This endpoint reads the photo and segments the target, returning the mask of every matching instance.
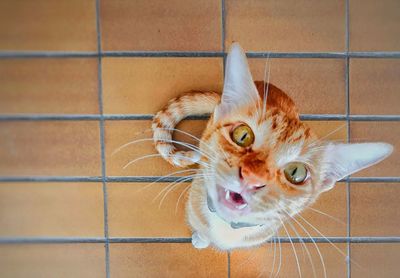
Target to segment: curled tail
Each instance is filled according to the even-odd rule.
[[[154,143],[157,150],[163,158],[173,165],[183,167],[194,164],[200,160],[201,155],[197,152],[193,150],[187,151],[180,151],[176,149],[172,142],[172,136],[173,130],[178,123],[187,116],[194,115],[204,114],[213,112],[215,106],[219,103],[220,95],[214,92],[199,92],[189,92],[171,100],[168,103],[165,107],[154,116],[152,124],[153,136]]]

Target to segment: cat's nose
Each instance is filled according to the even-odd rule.
[[[254,173],[250,170],[244,167],[239,167],[239,176],[242,182],[247,186],[252,188],[253,189],[260,189],[266,186],[265,181],[263,178]]]

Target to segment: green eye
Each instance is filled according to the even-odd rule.
[[[231,139],[238,145],[242,147],[247,147],[254,143],[254,134],[249,126],[243,124],[238,126],[232,131],[231,135]]]
[[[285,167],[284,172],[286,179],[291,183],[295,185],[299,185],[301,184],[307,179],[308,175],[308,171],[306,167],[303,163],[295,162],[291,163],[290,163]]]

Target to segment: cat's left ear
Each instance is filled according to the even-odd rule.
[[[321,172],[323,179],[324,190],[328,190],[333,187],[335,182],[342,179],[347,176],[361,170],[380,162],[391,154],[393,150],[393,146],[386,143],[357,143],[355,144],[330,144],[325,148]]]
[[[247,104],[256,103],[259,99],[258,92],[250,72],[245,53],[238,43],[233,43],[227,58],[226,65],[224,86],[220,104],[216,107],[214,115],[215,121],[222,118],[239,107]]]

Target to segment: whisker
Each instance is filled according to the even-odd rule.
[[[182,191],[178,198],[175,208],[175,215],[177,214],[179,203],[182,197],[182,195],[183,197],[186,191],[187,193],[187,191],[191,186],[191,184],[190,184],[183,190]]]
[[[170,190],[169,188],[161,199],[158,207],[160,209],[164,200],[166,199],[167,195],[171,192],[172,192],[173,189],[181,184],[186,181],[191,179],[193,177],[187,177],[189,178],[185,178],[181,180],[181,181],[174,184],[170,188]]]
[[[156,128],[159,129],[173,131],[175,131],[183,134],[188,136],[193,139],[199,142],[199,143],[203,143],[208,149],[212,151],[216,154],[217,154],[215,150],[209,144],[203,140],[195,136],[194,135],[176,128]]]
[[[206,157],[212,161],[215,159],[208,153],[206,153],[198,148],[198,147],[192,144],[178,141],[170,139],[160,139],[156,141],[158,141],[170,143],[174,143],[188,148]],[[149,141],[153,141],[153,138],[142,138],[144,139],[140,139],[129,142],[123,145],[114,151],[112,155],[118,152],[124,148],[130,145],[142,142]]]
[[[179,178],[174,182],[168,185],[157,194],[156,197],[153,198],[152,202],[155,202],[156,198],[157,200],[159,196],[167,190],[175,185],[191,179],[191,178],[199,176],[201,174],[194,174],[192,175],[184,176],[180,178]]]
[[[296,235],[299,239],[302,244],[302,245],[305,249],[309,260],[312,268],[313,273],[313,277],[317,277],[315,267],[313,262],[312,257],[306,245],[302,239],[301,238],[299,234],[296,229],[289,220],[287,222],[291,227],[293,231],[294,231]],[[284,213],[288,215],[288,217],[294,220],[294,218],[289,214],[281,207],[281,208],[284,212]],[[325,276],[326,278],[326,275]]]
[[[141,160],[143,160],[149,158],[155,157],[159,157],[162,155],[160,154],[149,154],[151,155],[146,155],[135,159],[129,162],[124,166],[123,165],[123,169],[125,169],[131,165]]]
[[[283,210],[285,213],[286,214],[294,221],[305,231],[307,235],[310,239],[314,245],[318,254],[319,254],[320,259],[323,269],[324,273],[324,277],[326,278],[327,276],[325,263],[321,252],[320,251],[320,250],[314,239],[313,239],[311,235],[303,225],[293,217],[288,214],[289,213],[284,210]]]
[[[270,274],[270,278],[273,275],[275,268],[276,252],[277,248],[276,243],[276,239],[277,238],[273,237],[274,248],[274,252],[272,265]]]
[[[146,189],[150,186],[168,177],[173,176],[176,174],[179,174],[187,172],[196,172],[201,171],[198,169],[184,169],[186,170],[182,170],[176,171],[167,175],[165,175],[159,178],[152,182],[147,184],[143,187],[136,192],[140,192]]]
[[[142,139],[137,139],[133,141],[128,142],[122,145],[116,149],[111,153],[111,156],[113,156],[120,151],[130,145],[131,145],[142,142],[147,141],[154,140],[151,138],[140,138]]]
[[[302,274],[299,261],[296,250],[291,237],[288,232],[285,225],[280,216],[278,216],[281,223],[286,233],[287,234],[292,247],[294,254],[297,266],[297,268],[299,275],[300,278],[302,277]]]
[[[143,156],[130,161],[124,166],[123,165],[123,169],[125,169],[131,165],[141,160],[143,160],[148,158],[157,157],[164,157],[160,154],[152,154],[144,156]],[[203,166],[206,167],[210,167],[212,166],[207,163],[202,161],[196,161],[198,162],[194,162],[194,164],[198,164]],[[182,159],[184,159],[192,161],[190,158],[184,157],[183,156],[179,158]],[[166,157],[170,157],[174,155],[169,155]]]
[[[335,129],[322,137],[317,139],[313,141],[309,144],[308,145],[308,146],[312,146],[322,141],[331,135],[335,134],[337,132],[343,128],[347,126],[347,123],[344,123],[344,124]]]
[[[263,92],[264,96],[263,103],[263,108],[262,117],[265,117],[266,113],[267,105],[267,101],[269,89],[270,75],[270,55],[268,52],[268,54],[265,67],[264,76],[264,84]],[[267,84],[267,88],[265,88],[265,84]],[[268,76],[267,73],[267,67],[268,69]]]
[[[345,258],[347,258],[347,254],[346,254],[341,250],[325,236],[315,227],[303,217],[300,215],[298,215],[300,218],[312,228],[321,236],[326,240]],[[351,259],[352,262],[358,266],[361,267],[359,264]]]
[[[281,269],[282,261],[282,249],[280,237],[278,235],[279,254],[279,262],[277,272],[275,276],[273,277],[278,277],[279,274]],[[276,230],[276,234],[278,234],[277,232]]]
[[[307,209],[309,209],[314,212],[318,213],[327,217],[339,223],[339,224],[346,225],[346,223],[341,220],[326,213],[317,209],[311,207],[307,207]]]

